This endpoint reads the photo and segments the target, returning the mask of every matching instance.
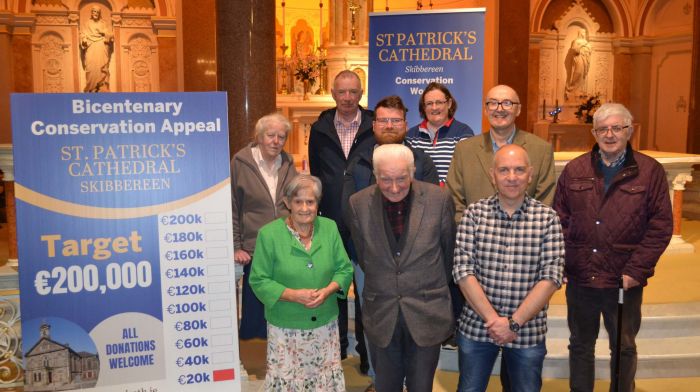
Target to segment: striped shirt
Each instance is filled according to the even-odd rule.
[[[422,150],[431,157],[438,171],[439,179],[441,183],[445,182],[448,171],[456,145],[460,140],[468,138],[474,135],[473,131],[469,126],[458,121],[452,118],[438,130],[434,137],[431,137],[427,127],[427,121],[424,121],[420,124],[411,128],[407,133],[405,140],[409,146]]]
[[[457,231],[453,272],[455,282],[473,274],[478,280],[492,306],[500,316],[512,316],[535,284],[546,278],[561,287],[564,261],[564,240],[558,215],[553,209],[526,195],[523,205],[510,216],[501,208],[497,195],[482,199],[467,208]],[[504,346],[511,348],[525,348],[534,346],[544,340],[547,331],[545,306],[534,318],[522,325],[516,340]],[[483,319],[466,303],[458,321],[459,330],[468,338],[474,341],[495,343],[489,336]]]

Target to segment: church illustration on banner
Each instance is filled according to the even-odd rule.
[[[99,359],[97,354],[84,351],[77,352],[70,347],[69,343],[59,343],[51,338],[51,325],[44,321],[40,327],[40,336],[37,342],[25,355],[26,379],[25,391],[58,391],[91,388],[96,385],[99,374]]]

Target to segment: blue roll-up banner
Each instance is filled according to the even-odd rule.
[[[13,94],[11,98],[20,290],[26,392],[80,389],[121,392],[222,391],[240,390],[235,286],[234,275],[226,93]]]
[[[370,13],[369,60],[369,91],[368,104],[371,109],[382,98],[389,95],[399,95],[409,109],[407,116],[407,125],[411,127],[419,124],[422,120],[418,111],[419,97],[430,82],[442,83],[449,89],[459,106],[454,118],[472,127],[475,133],[480,133],[483,108],[482,104],[484,65],[484,34],[485,8],[406,12],[384,12]]]

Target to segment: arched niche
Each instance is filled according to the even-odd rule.
[[[553,22],[557,19],[559,15],[574,4],[577,3],[588,11],[601,27],[599,32],[606,33],[614,33],[620,37],[626,37],[631,36],[633,29],[634,22],[631,18],[627,3],[621,0],[576,0],[572,2],[571,0],[537,0],[532,8],[531,27],[531,32],[540,32],[552,29]]]
[[[590,96],[597,95],[604,101],[612,99],[614,71],[613,39],[616,33],[601,31],[601,26],[582,1],[569,2],[566,8],[556,8],[560,12],[553,21],[548,22],[549,27],[538,34],[539,66],[537,113],[547,113],[557,105],[562,108],[559,118],[566,123],[578,121],[575,116],[578,106]],[[615,19],[610,15],[602,19],[609,20]],[[549,2],[548,5],[554,7],[555,3]]]
[[[646,40],[650,47],[649,70],[643,83],[648,83],[649,97],[643,108],[648,114],[648,147],[663,151],[686,152],[691,79],[693,19],[693,9],[689,2],[684,0],[658,0],[646,3],[640,18],[639,32]]]

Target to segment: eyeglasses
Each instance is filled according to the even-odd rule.
[[[510,109],[515,105],[521,104],[518,102],[514,102],[510,100],[504,100],[502,101],[487,101],[485,104],[486,108],[490,110],[496,110],[500,106],[504,109]]]
[[[377,124],[383,127],[388,125],[390,123],[395,126],[398,125],[402,124],[405,120],[401,118],[378,118],[374,120]]]
[[[438,107],[444,106],[447,102],[447,100],[438,100],[434,101],[424,102],[425,107],[429,107],[433,106]]]
[[[631,127],[630,125],[623,126],[615,125],[614,126],[600,127],[592,129],[593,132],[598,136],[603,136],[607,134],[610,129],[614,135],[618,135],[624,131],[625,130]]]

